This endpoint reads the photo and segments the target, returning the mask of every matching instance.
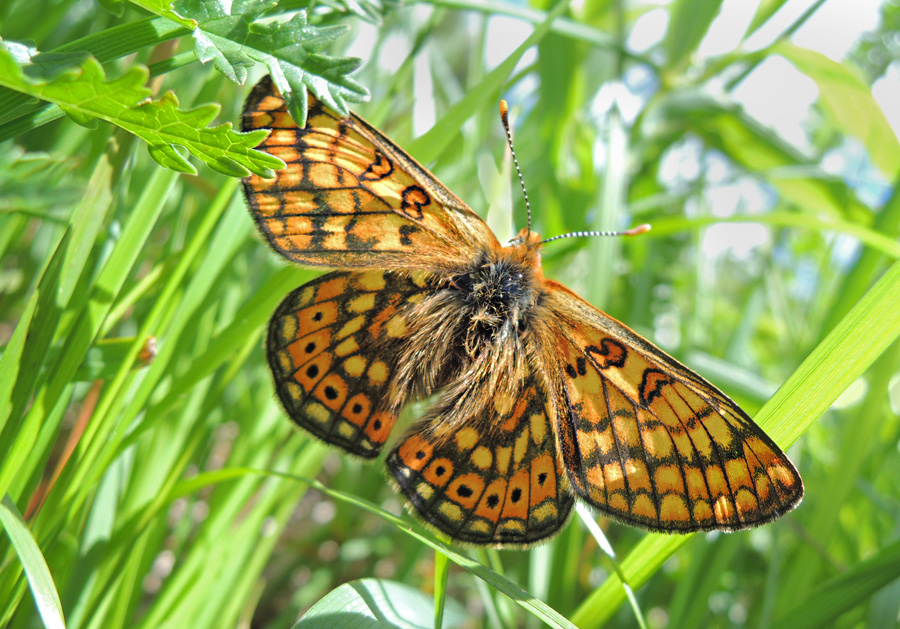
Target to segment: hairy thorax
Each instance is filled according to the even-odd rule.
[[[466,266],[441,283],[440,288],[411,308],[407,319],[410,333],[400,354],[398,369],[403,384],[393,402],[395,406],[439,392],[440,396],[429,412],[443,418],[442,424],[449,430],[451,424],[484,415],[489,405],[495,407],[491,415],[502,414],[519,394],[528,362],[531,328],[542,299],[542,283],[536,234],[531,233],[509,247],[482,250]],[[485,392],[492,392],[489,400]]]
[[[499,338],[505,338],[524,331],[538,298],[534,274],[536,269],[535,261],[528,259],[531,252],[523,245],[492,251],[485,251],[462,273],[453,277],[448,290],[455,293],[455,300],[462,316],[465,329],[463,346],[469,355],[474,356]]]

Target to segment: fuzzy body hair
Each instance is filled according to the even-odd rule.
[[[538,315],[544,295],[537,243],[524,242],[509,247],[481,251],[466,268],[441,281],[440,288],[409,309],[406,314],[408,336],[398,349],[396,385],[388,402],[392,411],[397,412],[408,402],[440,392],[439,396],[419,425],[430,426],[439,441],[467,422],[490,422],[489,418],[506,416],[521,393],[525,374],[541,354],[534,327],[541,319]]]

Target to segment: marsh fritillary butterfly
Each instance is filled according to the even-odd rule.
[[[436,401],[385,456],[389,473],[421,518],[455,540],[480,545],[524,546],[556,534],[565,523],[577,497],[616,520],[652,531],[679,532],[743,529],[772,521],[798,504],[804,489],[795,467],[772,440],[721,391],[616,320],[541,273],[539,235],[524,229],[510,245],[503,247],[481,218],[392,141],[354,114],[345,119],[309,95],[307,128],[297,127],[268,76],[253,88],[243,111],[243,130],[272,129],[259,148],[287,162],[272,180],[250,175],[243,183],[257,228],[277,253],[298,264],[338,268],[296,289],[280,304],[270,322],[265,347],[280,401],[293,421],[322,440],[365,458],[378,456],[405,404],[434,395]]]

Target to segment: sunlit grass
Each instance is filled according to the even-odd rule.
[[[813,133],[814,157],[807,157],[705,88],[705,77],[728,77],[757,57],[730,56],[700,68],[691,64],[714,3],[676,2],[669,8],[676,26],[653,56],[619,55],[634,14],[616,15],[616,3],[551,24],[548,11],[528,10],[533,37],[498,66],[484,67],[485,17],[459,2],[442,2],[428,18],[420,6],[388,11],[383,25],[359,27],[359,18],[320,12],[319,24],[348,23],[356,28],[332,45],[336,56],[364,30],[375,38],[370,59],[352,77],[372,91],[372,102],[353,106],[422,160],[456,193],[495,225],[525,225],[525,207],[504,157],[505,143],[495,103],[502,96],[510,100],[514,136],[538,231],[547,236],[575,230],[621,228],[649,221],[655,230],[636,238],[556,241],[544,250],[544,271],[657,342],[732,395],[790,452],[808,491],[800,508],[762,529],[729,535],[655,536],[600,520],[648,626],[822,626],[893,626],[897,613],[900,434],[896,399],[899,205],[896,138],[882,125],[868,138],[843,106],[856,103],[878,126],[868,88],[833,63],[778,44],[780,53],[802,65],[829,98]],[[292,428],[275,400],[261,345],[267,318],[287,293],[317,272],[284,266],[262,243],[242,202],[238,183],[193,158],[199,177],[178,174],[153,162],[143,142],[103,122],[91,129],[7,89],[0,101],[0,252],[0,524],[0,626],[53,626],[55,589],[68,627],[285,627],[341,583],[363,578],[397,581],[445,602],[445,627],[465,617],[469,625],[635,626],[636,619],[609,559],[576,518],[550,543],[528,551],[476,551],[449,546],[412,520],[384,478],[381,465],[345,458]],[[91,21],[66,4],[20,1],[0,7],[0,37],[35,41],[42,52],[84,44],[114,77],[139,63],[150,65],[157,97],[172,89],[186,109],[213,101],[223,105],[218,122],[235,121],[251,81],[265,71],[257,64],[243,87],[195,60],[186,28],[128,7],[121,18],[90,5]],[[724,219],[763,224],[767,237],[741,255],[703,250],[703,232],[723,215],[711,192],[729,184],[762,203]],[[617,85],[631,66],[662,80],[643,94],[637,119],[592,111],[593,96],[604,86]],[[853,137],[868,155],[866,174],[877,173],[881,195],[859,194],[854,172],[824,176],[818,160],[836,137]],[[412,110],[423,101],[434,103],[435,128],[412,140]],[[378,61],[402,41],[416,54],[390,73]],[[385,587],[390,596],[413,598],[422,626],[434,624],[434,610],[403,588]],[[862,381],[862,394],[850,405],[831,406],[850,384]],[[694,161],[673,177],[661,176],[669,160]],[[512,189],[512,207],[499,203],[497,190]],[[484,11],[522,12],[492,2]]]

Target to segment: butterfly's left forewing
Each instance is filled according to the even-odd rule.
[[[685,532],[704,530],[737,530],[769,522],[797,505],[804,490],[796,469],[775,443],[731,400],[711,384],[624,326],[555,282],[548,282],[548,304],[558,322],[559,378],[559,445],[572,485],[579,496],[616,519],[654,531]]]

